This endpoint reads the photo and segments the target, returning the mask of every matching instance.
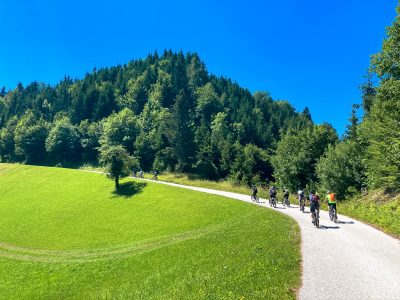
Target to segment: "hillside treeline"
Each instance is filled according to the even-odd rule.
[[[165,51],[162,55],[152,54],[145,59],[134,60],[125,65],[96,69],[78,80],[67,77],[54,86],[33,82],[24,87],[21,83],[14,89],[7,91],[3,88],[0,94],[0,161],[16,161],[34,164],[67,165],[97,163],[101,147],[122,145],[130,155],[136,158],[143,170],[190,172],[205,178],[216,179],[228,177],[236,182],[246,182],[273,179],[272,155],[282,137],[289,131],[296,131],[314,126],[307,108],[300,114],[286,101],[273,101],[268,93],[260,92],[253,94],[228,79],[210,75],[205,66],[196,53],[188,53]]]
[[[362,87],[363,104],[353,106],[346,132],[340,140],[330,124],[314,125],[307,107],[299,114],[287,101],[275,101],[265,92],[252,93],[228,79],[210,75],[197,54],[167,51],[160,56],[155,53],[142,60],[134,60],[126,65],[94,70],[78,81],[67,77],[54,86],[34,82],[25,87],[21,84],[9,91],[2,89],[0,93],[0,161],[14,161],[65,165],[72,164],[97,163],[100,151],[110,146],[122,147],[136,162],[137,169],[193,173],[204,178],[214,179],[227,178],[235,183],[258,183],[272,180],[291,190],[316,188],[335,191],[340,198],[357,193],[364,188],[385,188],[389,191],[398,190],[400,186],[400,54],[400,19],[398,15],[391,27],[387,27],[387,35],[380,52],[373,56],[366,82]],[[360,121],[357,112],[362,106],[364,117]]]

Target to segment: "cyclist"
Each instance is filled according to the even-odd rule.
[[[252,200],[258,202],[257,194],[258,192],[256,185],[253,184],[251,187],[252,196],[251,194],[251,196]]]
[[[298,190],[297,195],[298,193],[299,203],[300,210],[302,210],[302,205],[306,205],[304,203],[305,199],[303,198],[305,198],[304,191],[302,190]]]
[[[158,178],[158,172],[155,170],[154,169],[153,176],[153,180],[156,180],[157,182]]]
[[[327,203],[328,201],[329,211],[331,211],[334,207],[335,211],[335,219],[337,219],[337,215],[336,200],[336,194],[328,190],[327,192],[326,199]]]
[[[269,189],[270,201],[271,204],[271,199],[274,198],[276,203],[276,198],[277,190],[275,186],[272,186],[270,190]]]
[[[313,213],[317,211],[319,211],[319,202],[320,198],[319,198],[318,194],[314,193],[316,192],[312,190],[310,193],[309,197],[310,209],[312,221],[313,224],[314,222],[313,217]]]
[[[286,189],[282,190],[284,191],[283,199],[282,203],[283,201],[283,205],[287,204],[289,201],[288,202],[289,196],[289,191]]]
[[[139,173],[139,178],[142,179],[144,178],[144,175],[143,170],[140,170]]]

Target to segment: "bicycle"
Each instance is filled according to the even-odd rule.
[[[253,195],[252,193],[251,197],[251,201],[258,203],[259,203],[259,197],[257,195]]]
[[[300,208],[300,210],[303,214],[305,211],[305,203],[304,199],[301,199],[300,202],[300,206],[299,204]]]
[[[282,202],[283,206],[287,206],[290,207],[290,202],[289,197],[284,197]]]
[[[313,222],[315,226],[315,227],[319,228],[319,209],[315,209],[315,210],[312,214]]]
[[[277,201],[275,196],[271,196],[269,202],[270,206],[276,208]]]
[[[333,206],[329,206],[329,214],[330,220],[334,222],[335,223],[337,223],[337,215],[335,207],[334,209]]]
[[[155,173],[155,175],[153,175],[152,180],[157,181],[158,181],[158,177]]]

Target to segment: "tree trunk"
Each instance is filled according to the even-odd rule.
[[[118,189],[119,189],[119,176],[116,176],[115,179],[115,188]]]

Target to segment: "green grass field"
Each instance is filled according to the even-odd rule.
[[[130,180],[123,180],[120,193],[114,193],[114,183],[103,175],[76,170],[5,164],[0,165],[0,299],[242,299],[293,299],[300,284],[300,232],[294,221],[276,212],[245,203],[221,197],[163,185]]]
[[[338,203],[338,212],[360,220],[370,224],[400,239],[400,194],[386,194],[381,190],[375,190],[365,196],[361,196]]]

